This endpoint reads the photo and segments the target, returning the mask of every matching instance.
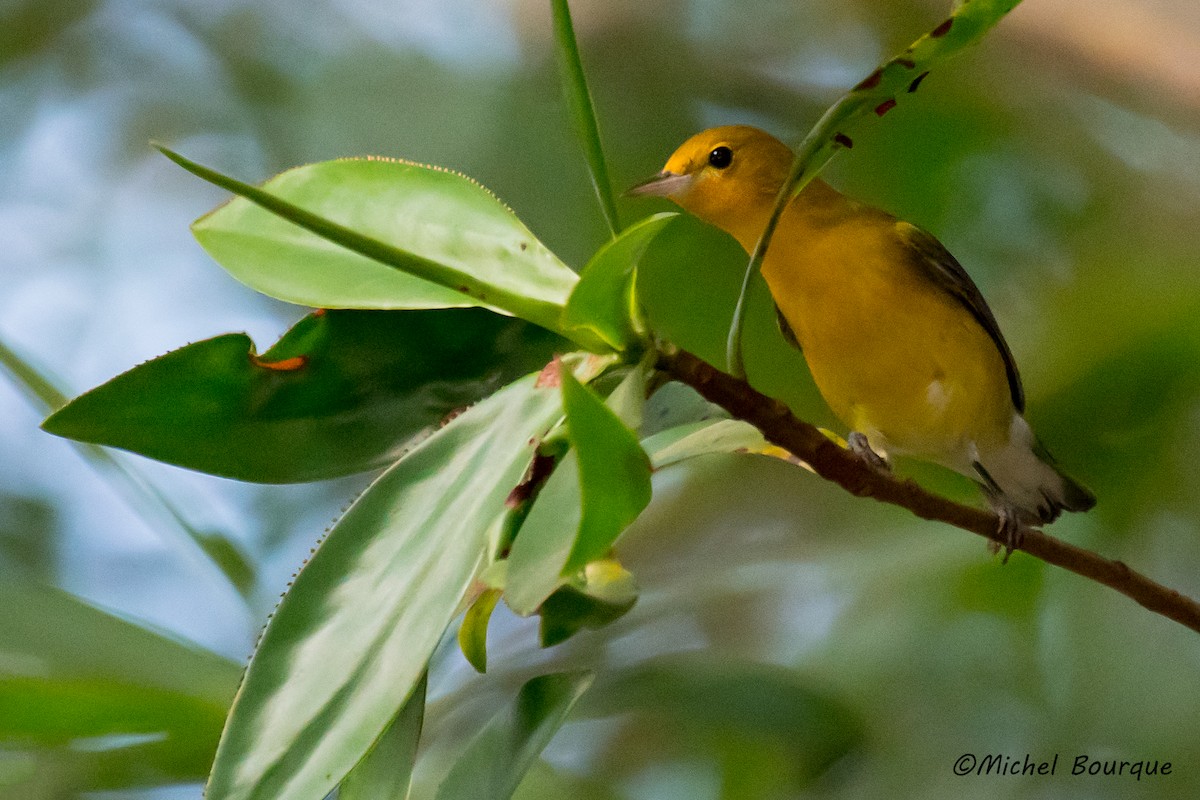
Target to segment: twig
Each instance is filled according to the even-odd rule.
[[[744,382],[722,372],[686,351],[660,352],[657,368],[695,389],[704,398],[724,408],[728,413],[757,427],[769,441],[784,448],[809,465],[820,476],[835,483],[856,496],[869,497],[907,509],[923,519],[940,521],[982,536],[998,544],[1005,544],[994,513],[963,505],[927,491],[910,479],[903,479],[871,469],[858,458],[829,439],[814,426],[796,418],[784,404],[758,392]],[[1129,597],[1144,607],[1200,633],[1200,603],[1139,574],[1120,561],[1111,560],[1036,530],[1027,529],[1018,549],[1057,566],[1096,581]]]

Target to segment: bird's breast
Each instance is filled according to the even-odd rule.
[[[835,414],[850,428],[886,441],[888,448],[942,461],[946,451],[961,449],[963,443],[1004,437],[1013,412],[1003,360],[994,343],[962,303],[910,266],[894,234],[894,224],[869,216],[864,220],[820,227],[782,224],[763,263],[763,275],[779,308],[798,338],[817,386]]]

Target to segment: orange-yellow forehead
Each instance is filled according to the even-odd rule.
[[[678,174],[688,174],[704,167],[708,162],[709,153],[721,146],[730,147],[736,160],[738,154],[751,154],[755,160],[782,160],[790,162],[791,154],[786,145],[760,129],[744,125],[729,125],[709,129],[696,134],[684,142],[668,159],[665,170]]]
[[[688,174],[704,165],[710,152],[717,147],[725,144],[721,135],[722,128],[717,128],[704,131],[694,135],[684,142],[669,158],[665,166],[665,170],[678,174]]]
[[[668,197],[680,206],[701,219],[753,244],[759,236],[792,163],[792,153],[786,145],[765,132],[749,126],[735,125],[710,129],[694,135],[682,144],[669,159],[665,167],[666,175],[658,177],[659,194]],[[719,148],[727,148],[728,152],[711,155]]]

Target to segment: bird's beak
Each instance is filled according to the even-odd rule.
[[[694,174],[680,174],[665,170],[648,179],[633,186],[625,192],[625,196],[657,196],[670,198],[679,196],[688,190],[694,179]]]

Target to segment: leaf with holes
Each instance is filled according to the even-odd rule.
[[[193,344],[146,363],[73,400],[43,423],[44,430],[73,439],[118,447],[173,464],[221,476],[267,483],[319,480],[380,467],[394,461],[410,438],[456,409],[476,401],[508,381],[545,363],[562,340],[533,326],[476,308],[438,311],[385,312],[337,311],[311,315],[298,322],[277,344],[259,357],[245,334],[229,334]]]

